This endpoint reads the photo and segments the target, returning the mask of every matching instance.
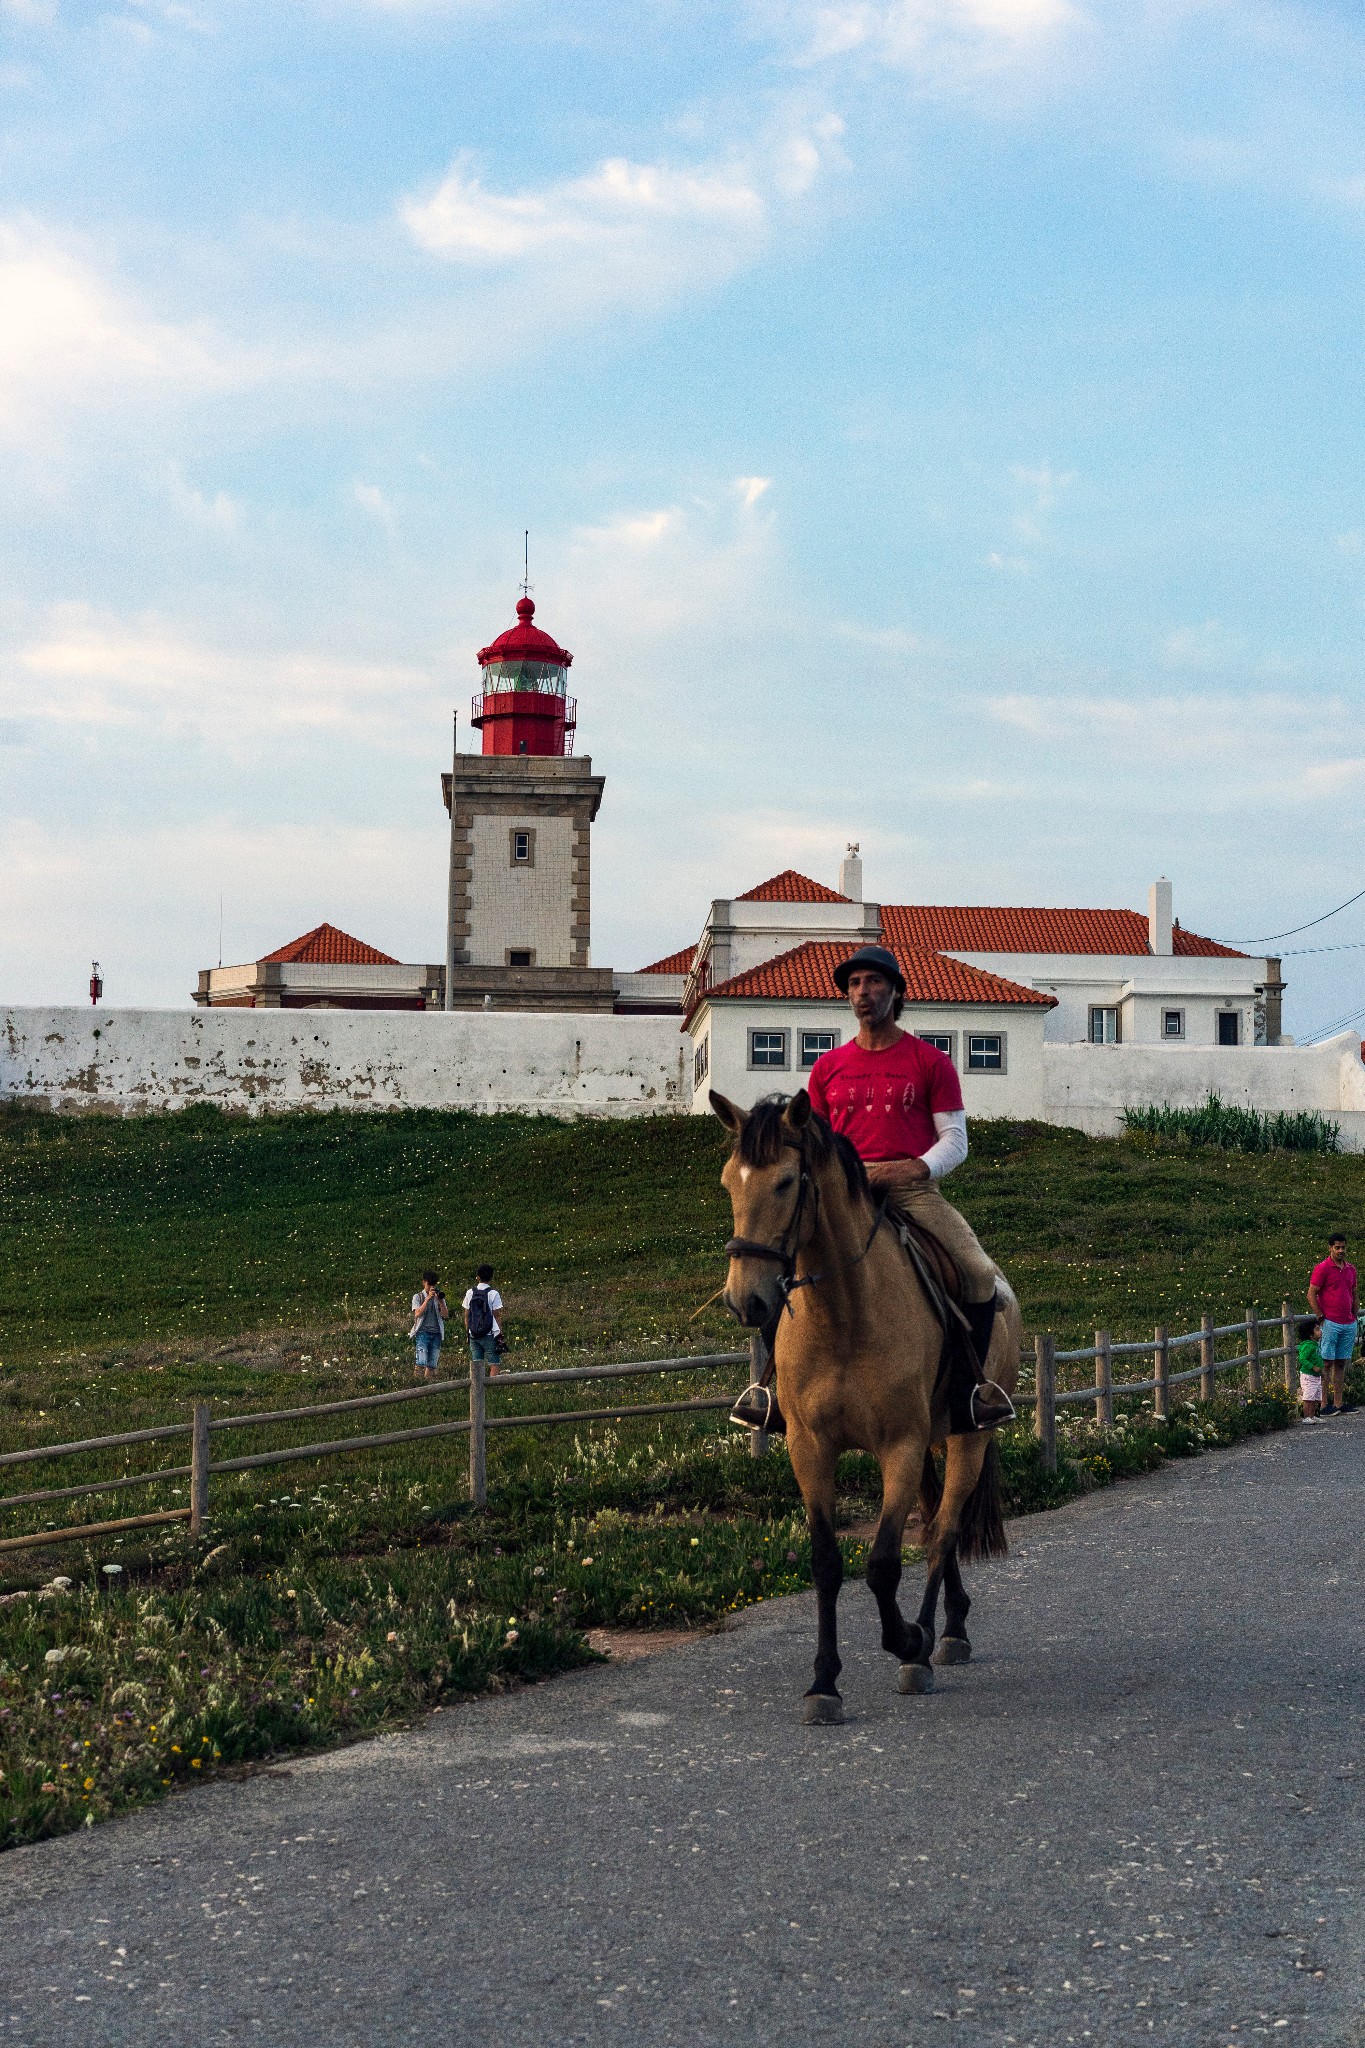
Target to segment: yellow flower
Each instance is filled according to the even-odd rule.
[[[197,1758],[192,1758],[190,1767],[197,1770],[201,1768],[201,1759]]]
[[[172,1753],[181,1753],[180,1749],[180,1745],[171,1744]]]
[[[84,1790],[88,1792],[94,1788],[96,1780],[92,1777],[88,1777],[84,1782]]]

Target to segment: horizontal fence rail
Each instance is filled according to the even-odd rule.
[[[183,1521],[197,1534],[208,1518],[210,1477],[460,1435],[469,1437],[469,1491],[472,1504],[483,1507],[487,1496],[487,1439],[490,1431],[714,1413],[732,1406],[732,1394],[523,1414],[487,1412],[488,1394],[533,1386],[573,1385],[680,1372],[716,1372],[746,1365],[757,1379],[760,1353],[756,1336],[746,1351],[500,1373],[490,1382],[485,1365],[473,1363],[467,1376],[298,1408],[214,1417],[207,1402],[196,1402],[187,1420],[119,1434],[0,1453],[0,1468],[189,1437],[192,1462],[0,1497],[0,1509],[22,1509],[131,1488],[189,1479],[190,1506],[0,1539],[0,1553]],[[1199,1329],[1174,1335],[1158,1325],[1151,1339],[1118,1340],[1098,1329],[1091,1346],[1060,1351],[1052,1334],[1041,1333],[1033,1340],[1031,1389],[1035,1431],[1045,1465],[1056,1467],[1058,1410],[1092,1404],[1097,1424],[1113,1426],[1115,1400],[1151,1395],[1155,1415],[1168,1415],[1171,1389],[1199,1381],[1201,1398],[1213,1398],[1220,1375],[1245,1373],[1247,1391],[1260,1391],[1266,1364],[1281,1359],[1286,1390],[1296,1387],[1296,1317],[1286,1300],[1278,1318],[1264,1319],[1251,1307],[1240,1321],[1215,1325],[1205,1313]],[[468,1413],[416,1427],[312,1441],[228,1458],[211,1457],[213,1434],[291,1424],[464,1394]],[[1141,1379],[1115,1379],[1115,1360],[1150,1358],[1152,1371]],[[1199,1363],[1172,1372],[1171,1353],[1199,1346]],[[1058,1386],[1058,1373],[1084,1365],[1087,1384]],[[750,1450],[758,1456],[767,1449],[766,1432],[749,1431]],[[1218,1357],[1218,1346],[1234,1336],[1240,1341],[1233,1355]]]
[[[486,1440],[488,1431],[717,1412],[733,1405],[733,1394],[660,1402],[626,1402],[611,1406],[566,1409],[532,1414],[487,1414],[487,1367],[476,1362],[468,1375],[377,1394],[295,1408],[214,1417],[207,1403],[197,1402],[186,1422],[0,1454],[0,1467],[65,1458],[189,1436],[192,1462],[1,1497],[0,1509],[19,1509],[164,1482],[190,1480],[189,1507],[0,1539],[0,1553],[183,1520],[197,1533],[207,1517],[210,1475],[248,1471],[454,1435],[470,1436],[470,1493],[475,1505],[486,1503]],[[313,1419],[466,1393],[469,1414],[413,1428],[315,1441],[231,1458],[210,1457],[211,1433],[309,1421]],[[701,1354],[663,1359],[497,1373],[498,1391],[685,1372],[709,1372],[753,1365],[754,1348],[745,1351]],[[756,1450],[766,1449],[766,1433],[750,1432]]]

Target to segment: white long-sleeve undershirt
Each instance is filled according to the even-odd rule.
[[[933,1180],[940,1181],[968,1157],[968,1142],[966,1114],[964,1110],[950,1112],[933,1112],[933,1122],[938,1136],[936,1142],[921,1156]]]

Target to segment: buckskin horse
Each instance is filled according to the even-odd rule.
[[[743,1325],[774,1329],[777,1395],[786,1422],[790,1457],[809,1520],[819,1621],[814,1680],[802,1703],[806,1722],[835,1724],[845,1718],[838,1688],[837,1604],[844,1568],[834,1529],[835,1471],[840,1453],[859,1449],[877,1458],[882,1478],[882,1506],[865,1573],[879,1610],[883,1648],[899,1661],[898,1688],[906,1694],[931,1690],[938,1595],[944,1592],[944,1632],[936,1662],[954,1665],[970,1658],[960,1561],[1005,1552],[998,1455],[991,1432],[950,1435],[940,1372],[946,1329],[901,1240],[894,1215],[873,1196],[863,1164],[851,1144],[817,1115],[805,1091],[762,1101],[748,1114],[712,1090],[709,1104],[732,1135],[732,1151],[721,1176],[735,1216],[724,1300]],[[1018,1381],[1021,1330],[1019,1305],[1003,1274],[997,1275],[998,1311],[985,1371],[1012,1394]],[[908,1623],[898,1605],[904,1525],[917,1504],[925,1526],[927,1581],[917,1620]],[[932,1452],[945,1451],[941,1482]]]

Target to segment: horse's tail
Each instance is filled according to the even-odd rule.
[[[960,1520],[957,1545],[959,1557],[964,1561],[1006,1555],[1008,1548],[1002,1510],[1001,1462],[996,1442],[992,1436],[976,1484],[964,1504]]]

